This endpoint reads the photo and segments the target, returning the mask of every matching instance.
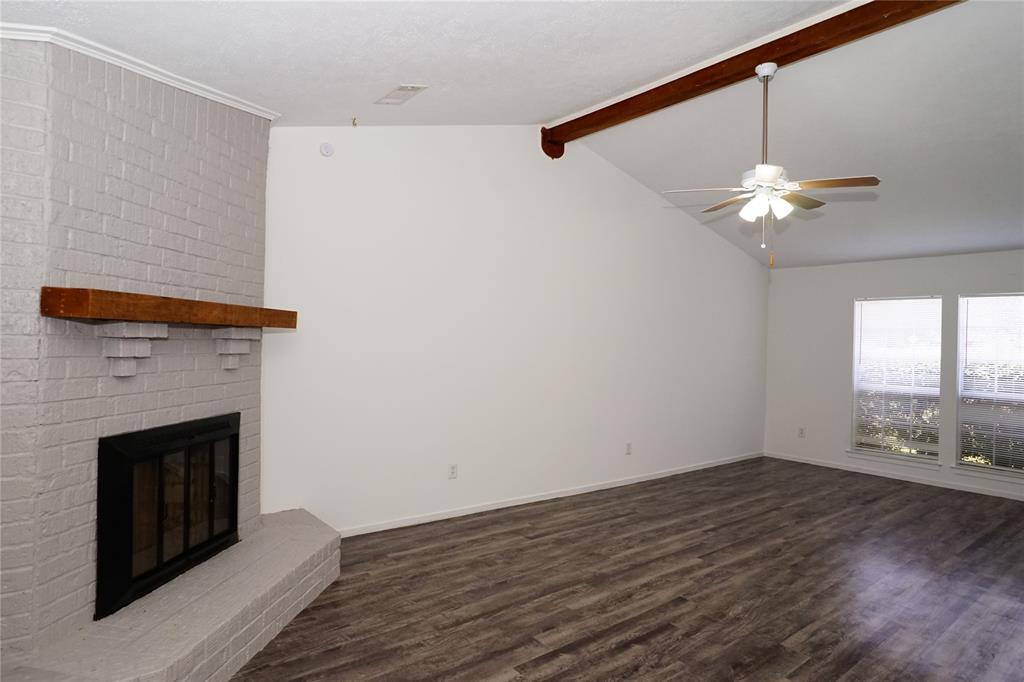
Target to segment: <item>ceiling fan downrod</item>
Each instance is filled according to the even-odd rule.
[[[762,82],[763,86],[763,106],[762,129],[762,164],[767,164],[768,152],[768,86],[769,82],[774,76],[778,68],[776,63],[770,62],[758,64],[755,70],[758,80]]]

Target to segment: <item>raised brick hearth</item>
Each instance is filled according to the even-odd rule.
[[[4,675],[5,682],[72,682],[174,682],[180,680],[222,682],[228,679],[338,576],[340,565],[338,533],[306,512],[298,510],[264,516],[262,527],[245,540],[105,619],[84,624],[38,652],[31,660]]]

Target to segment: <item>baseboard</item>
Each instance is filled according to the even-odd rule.
[[[884,471],[851,463],[826,461],[789,454],[773,452],[763,452],[764,456],[772,458],[850,471],[900,480],[943,488],[953,489],[968,492],[1024,501],[1024,492],[1019,494],[953,481],[930,479],[902,472]]]
[[[763,456],[762,452],[753,452],[741,455],[665,470],[575,487],[562,489],[535,494],[445,510],[419,515],[400,518],[373,524],[337,529],[341,537],[347,537],[415,525],[546,500],[577,495],[641,482],[724,465]]]

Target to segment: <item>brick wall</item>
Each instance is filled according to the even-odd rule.
[[[264,246],[264,193],[269,122],[60,47],[27,41],[2,41],[3,96],[3,295],[2,348],[3,412],[0,616],[5,665],[91,617],[94,600],[96,459],[98,437],[234,411],[242,412],[239,528],[244,536],[258,524],[260,344],[235,369],[223,370],[210,330],[171,326],[167,339],[153,340],[151,357],[138,359],[136,376],[114,377],[93,326],[38,317],[39,285],[92,287],[254,305],[262,305]]]
[[[41,43],[0,41],[0,117],[0,266],[0,465],[0,640],[3,644],[0,656],[30,645],[35,631],[34,600],[36,546],[38,523],[35,503],[39,409],[40,346],[41,324],[38,312],[39,287],[44,283],[47,257],[47,234],[45,217],[47,96],[48,66],[46,49]]]

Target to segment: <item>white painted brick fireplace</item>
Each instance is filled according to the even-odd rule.
[[[2,474],[0,634],[5,669],[91,621],[95,587],[97,438],[229,412],[240,412],[239,532],[243,542],[259,530],[260,424],[260,336],[258,330],[221,331],[183,326],[151,325],[134,336],[121,329],[39,317],[39,295],[41,286],[88,287],[260,306],[263,298],[265,192],[269,121],[51,43],[2,40],[3,109],[2,172]]]

